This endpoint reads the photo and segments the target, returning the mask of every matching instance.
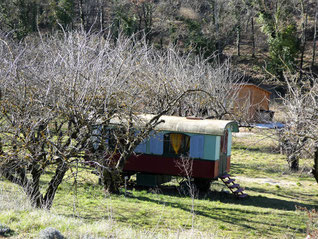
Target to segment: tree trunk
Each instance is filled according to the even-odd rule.
[[[4,153],[3,150],[3,146],[1,136],[0,138],[0,156]],[[0,102],[2,98],[2,92],[0,87]]]
[[[83,8],[83,0],[79,0],[78,3],[79,8],[80,20],[82,30],[86,29],[85,28],[85,22]]]
[[[130,148],[127,144],[128,148],[122,152],[118,160],[116,160],[110,159],[105,161],[105,165],[103,169],[102,167],[101,174],[102,178],[101,179],[104,186],[105,192],[110,193],[119,194],[119,188],[122,183],[122,177],[121,177],[125,163],[130,155],[131,155],[136,145]],[[138,142],[137,145],[139,144]]]
[[[151,3],[144,3],[143,6],[143,11],[145,26],[145,32],[146,42],[149,44],[151,44],[152,37],[151,33],[152,29],[152,22],[153,6],[152,7]]]
[[[41,174],[38,170],[38,173],[35,173],[35,171],[32,172],[33,178],[33,182],[29,181],[26,175],[24,168],[20,168],[19,170],[18,168],[16,175],[13,175],[12,172],[8,171],[9,170],[4,171],[2,175],[8,180],[13,183],[17,184],[22,187],[23,191],[24,191],[30,201],[32,206],[36,208],[42,208],[43,201],[43,197],[40,192],[39,185],[39,179]]]
[[[111,26],[113,23],[114,18],[115,20],[115,12],[114,7],[110,1],[104,1],[103,5],[104,7],[104,21],[106,28]]]
[[[100,27],[100,31],[103,31],[104,27],[104,8],[103,1],[101,0],[99,2],[100,7],[99,12],[99,17]]]
[[[62,160],[61,161],[57,167],[55,173],[54,177],[51,180],[49,184],[49,186],[43,199],[43,200],[39,206],[39,207],[44,208],[49,210],[52,206],[55,195],[59,185],[60,185],[65,175],[65,174],[69,168],[68,164]]]
[[[293,154],[289,156],[288,159],[289,167],[291,171],[296,172],[299,170],[299,160],[297,156]]]
[[[254,19],[253,15],[251,19],[251,23],[252,39],[252,56],[254,59],[255,55],[255,34],[254,23]]]
[[[237,42],[236,40],[237,48],[237,55],[239,56],[241,55],[240,51],[241,37],[241,27],[242,26],[238,25],[236,30],[237,32]],[[239,22],[238,24],[240,24]]]
[[[3,146],[1,136],[0,138],[0,156],[4,153],[3,150]]]
[[[235,5],[235,10],[236,26],[236,39],[237,55],[240,56],[241,54],[240,50],[241,42],[241,16],[242,12],[241,5],[239,2],[236,2]]]
[[[120,175],[121,171],[116,169],[112,169],[106,168],[102,170],[102,181],[104,188],[107,193],[114,194],[119,194],[119,189],[121,182],[121,177]]]
[[[218,60],[221,53],[221,44],[220,40],[219,23],[219,13],[220,15],[219,9],[219,5],[218,1],[215,1],[214,4],[214,17],[215,29],[217,40],[216,45],[218,57]]]
[[[303,69],[304,56],[306,43],[306,37],[307,19],[307,13],[305,13],[305,8],[304,3],[305,2],[301,1],[301,8],[302,14],[301,12],[302,18],[302,28],[301,45],[301,51],[300,68],[300,75],[299,80],[301,80],[302,79]]]
[[[314,31],[313,42],[312,59],[311,68],[313,68],[315,63],[316,47],[317,32],[317,28],[318,14],[318,0],[317,0],[316,5],[315,19],[314,24]]]
[[[41,170],[33,169],[31,173],[32,177],[32,184],[31,182],[28,186],[27,184],[27,189],[26,191],[32,206],[36,208],[42,208],[43,200],[43,196],[40,191],[40,184]]]
[[[314,165],[312,171],[312,173],[317,183],[318,183],[318,146],[315,147],[314,160]]]

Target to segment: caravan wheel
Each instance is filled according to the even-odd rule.
[[[211,185],[212,180],[211,179],[201,178],[194,178],[194,183],[198,190],[202,192],[205,192],[209,190]]]

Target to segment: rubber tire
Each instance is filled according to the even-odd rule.
[[[207,192],[210,188],[212,180],[211,179],[201,178],[194,178],[194,183],[197,188],[200,192]]]

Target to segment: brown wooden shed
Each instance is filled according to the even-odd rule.
[[[249,122],[258,122],[271,121],[273,116],[274,112],[269,110],[269,105],[271,92],[268,91],[254,84],[245,83],[243,84],[238,84],[237,87],[239,88],[237,94],[237,98],[235,102],[234,109],[235,113],[242,115],[242,119],[243,118]]]

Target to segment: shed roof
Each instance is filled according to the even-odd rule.
[[[257,85],[250,83],[241,83],[239,84],[235,84],[238,86],[243,88],[244,87],[250,87],[254,88],[253,87],[265,92],[269,94],[270,96],[271,94],[271,92]]]
[[[161,116],[159,119],[164,121],[155,127],[155,130],[160,131],[169,131],[178,132],[199,134],[214,135],[220,135],[220,136],[224,134],[225,129],[230,128],[232,132],[239,132],[238,124],[234,121],[221,120],[205,119],[201,119],[185,117],[173,116]],[[142,127],[146,125],[155,115],[147,114],[138,115],[134,123],[135,127]],[[120,124],[124,122],[118,118],[114,118],[109,122],[112,124]]]

